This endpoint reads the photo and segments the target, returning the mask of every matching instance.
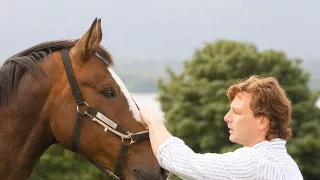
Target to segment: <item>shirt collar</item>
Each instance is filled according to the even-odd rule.
[[[267,141],[263,141],[251,147],[254,149],[260,150],[264,149],[262,150],[275,149],[286,149],[285,146],[287,141],[279,138],[275,138],[270,141],[266,140]]]

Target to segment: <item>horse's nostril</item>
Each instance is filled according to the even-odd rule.
[[[166,180],[170,173],[166,170],[161,167],[160,168],[160,172],[159,170],[160,174],[161,179],[162,179]]]
[[[160,168],[160,174],[162,175],[166,174],[166,170],[161,167]]]

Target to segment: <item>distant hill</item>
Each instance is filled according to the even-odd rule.
[[[123,80],[130,92],[158,92],[158,89],[156,85],[158,79],[162,77],[163,78],[167,78],[166,68],[169,67],[175,72],[181,73],[183,70],[183,61],[142,61],[134,62],[130,61],[130,62],[120,64],[116,64],[115,70],[122,80]],[[312,90],[320,90],[320,71],[318,70],[320,66],[320,60],[309,60],[303,62],[302,67],[303,69],[311,74],[311,79],[310,77],[309,85]]]
[[[130,61],[130,62],[121,64],[117,63],[114,71],[118,74],[125,84],[130,92],[159,92],[156,84],[158,79],[167,77],[166,69],[169,68],[175,72],[179,73],[183,71],[183,62],[175,61],[142,61],[134,62]]]

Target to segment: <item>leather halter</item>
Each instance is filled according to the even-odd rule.
[[[74,74],[68,49],[62,49],[62,57],[67,77],[74,97],[76,101],[77,107],[77,117],[76,121],[74,125],[74,130],[72,134],[72,152],[78,152],[79,148],[78,146],[81,129],[81,123],[84,116],[89,116],[92,121],[96,122],[105,128],[105,131],[109,131],[120,137],[122,141],[121,144],[121,148],[118,157],[114,172],[106,169],[98,165],[92,161],[88,159],[88,160],[95,165],[102,171],[106,174],[111,175],[116,179],[122,179],[122,175],[121,170],[123,165],[125,161],[125,157],[128,147],[132,144],[138,141],[145,140],[149,140],[149,131],[147,130],[136,133],[132,133],[126,130],[121,126],[110,119],[95,109],[90,107],[84,100],[78,85]],[[80,107],[83,107],[84,110],[80,110]]]

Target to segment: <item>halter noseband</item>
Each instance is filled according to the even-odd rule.
[[[138,141],[145,140],[149,140],[149,132],[148,130],[136,133],[132,133],[126,130],[121,126],[110,119],[95,109],[90,107],[84,100],[78,85],[74,74],[68,49],[62,49],[62,56],[65,69],[68,80],[74,97],[76,101],[77,107],[77,117],[76,121],[74,125],[74,130],[72,134],[72,152],[78,152],[78,146],[80,134],[81,127],[81,123],[84,116],[89,116],[92,121],[96,122],[105,128],[104,131],[109,131],[120,137],[122,141],[121,144],[121,148],[118,157],[114,172],[108,170],[98,165],[92,161],[88,159],[88,160],[95,165],[102,171],[106,174],[111,175],[116,179],[121,179],[122,175],[121,170],[124,163],[127,150],[130,145]],[[80,110],[80,107],[83,107],[84,110]]]

